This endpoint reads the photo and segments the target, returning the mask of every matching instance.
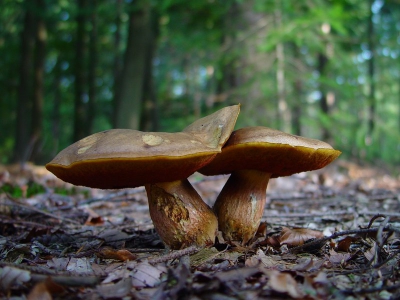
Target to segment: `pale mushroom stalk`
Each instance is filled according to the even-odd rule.
[[[219,228],[223,233],[225,238],[231,241],[238,241],[243,244],[247,244],[252,239],[260,224],[266,202],[266,191],[269,180],[272,174],[271,173],[255,170],[239,170],[232,173],[216,200],[213,208],[218,218],[218,224]]]
[[[200,196],[187,179],[170,182],[166,182],[146,185],[146,191],[148,196],[150,216],[157,231],[163,241],[168,241],[168,246],[173,249],[178,249],[187,247],[191,245],[204,245],[209,246],[214,244],[218,224],[216,216],[209,206],[202,200]]]

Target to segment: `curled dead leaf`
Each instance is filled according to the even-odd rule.
[[[97,256],[106,259],[113,259],[121,261],[133,261],[138,257],[127,250],[124,249],[116,250],[109,247],[103,247],[97,252]]]
[[[269,278],[268,285],[271,289],[277,292],[282,293],[286,293],[295,299],[303,297],[303,293],[299,287],[297,282],[295,280],[289,273],[281,272],[274,270],[270,270],[268,273]]]
[[[303,244],[309,240],[315,239],[322,238],[324,237],[323,233],[319,231],[303,228],[292,228],[283,227],[280,238],[279,239],[281,245],[286,245],[289,247],[294,247],[303,245]]]
[[[64,292],[64,288],[60,285],[54,282],[51,278],[52,277],[48,277],[45,281],[40,282],[35,285],[29,294],[27,298],[29,300],[49,300],[53,299],[52,295],[57,294]]]

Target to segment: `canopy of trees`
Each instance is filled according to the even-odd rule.
[[[292,133],[325,140],[344,152],[344,156],[367,161],[384,162],[394,165],[400,163],[400,7],[397,0],[316,0],[304,1],[264,0],[201,0],[193,1],[171,0],[2,0],[0,4],[0,163],[32,161],[46,162],[65,146],[89,134],[111,128],[130,128],[148,131],[179,131],[193,120],[224,106],[241,102],[242,110],[237,126],[262,125]]]

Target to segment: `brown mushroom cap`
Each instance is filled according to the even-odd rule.
[[[271,173],[273,177],[289,176],[296,173],[318,169],[322,168],[331,162],[339,156],[341,152],[332,148],[329,144],[318,140],[292,135],[273,129],[265,127],[246,127],[233,132],[223,148],[221,153],[216,156],[214,160],[198,171],[205,175],[229,174],[237,170],[251,169]]]
[[[153,183],[178,180],[186,178],[214,158],[228,138],[235,124],[240,108],[239,104],[225,108],[195,122],[183,132],[173,133],[142,132],[128,129],[115,129],[97,133],[87,137],[71,145],[59,153],[46,167],[50,171],[63,180],[72,184],[104,189],[115,188],[135,187]]]

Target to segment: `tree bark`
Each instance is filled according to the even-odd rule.
[[[52,84],[54,93],[52,102],[53,104],[51,116],[51,120],[52,148],[52,158],[56,155],[59,150],[60,132],[60,123],[61,111],[60,113],[62,99],[61,90],[61,80],[62,76],[61,61],[61,56],[59,55],[55,66],[53,76],[54,80]]]
[[[301,76],[301,68],[297,67],[295,70],[296,74],[298,74],[294,80],[293,85],[293,90],[294,90],[292,110],[291,116],[292,124],[292,132],[296,135],[302,136],[301,123],[302,106],[303,100],[302,102],[303,94],[303,82]],[[293,55],[294,61],[296,66],[301,63],[300,52],[298,46],[294,43],[292,43]]]
[[[87,126],[85,126],[85,135],[93,134],[93,125],[96,114],[96,100],[97,96],[96,81],[96,74],[98,59],[98,49],[97,45],[98,33],[98,25],[97,4],[97,0],[91,0],[91,24],[92,26],[90,34],[89,45],[89,57],[88,80],[88,99],[87,122]]]
[[[368,109],[369,113],[368,118],[368,129],[366,139],[365,141],[368,146],[372,143],[372,136],[375,126],[376,97],[375,96],[375,39],[374,32],[373,15],[371,7],[374,1],[370,0],[370,14],[368,20],[368,26],[367,30],[368,40],[368,46],[370,53],[370,57],[368,61],[368,72],[369,82],[368,105]]]
[[[21,43],[19,73],[18,97],[16,125],[16,133],[13,162],[23,163],[27,160],[29,140],[30,128],[29,122],[30,118],[30,111],[32,107],[30,94],[31,88],[30,72],[32,65],[32,59],[35,36],[34,27],[34,17],[33,15],[30,1],[25,1],[25,13],[23,29],[21,36]]]
[[[85,135],[86,132],[85,127],[86,114],[85,91],[84,92],[85,84],[85,70],[84,66],[85,52],[85,37],[86,9],[86,0],[78,0],[78,14],[76,18],[77,28],[76,34],[75,51],[75,63],[74,67],[75,79],[74,122],[73,139],[75,141],[82,139]]]
[[[125,128],[138,129],[140,124],[140,117],[142,109],[143,89],[145,77],[146,58],[148,54],[149,34],[151,29],[150,14],[150,1],[144,0],[139,3],[132,1],[130,7],[128,36],[127,47],[124,60],[124,64],[120,80],[120,86],[116,101],[115,127],[120,128]]]
[[[112,114],[112,118],[111,118],[113,126],[116,127],[117,123],[117,107],[119,107],[120,95],[120,85],[121,87],[120,81],[122,70],[122,57],[120,49],[121,45],[121,26],[122,4],[122,0],[116,0],[116,13],[115,24],[116,28],[114,36],[114,44],[115,54],[113,64],[113,97],[114,105]]]
[[[159,119],[157,97],[155,91],[154,83],[153,78],[153,61],[155,49],[156,49],[157,39],[159,32],[158,23],[159,25],[158,15],[153,10],[151,18],[151,29],[149,34],[148,53],[146,58],[145,71],[145,75],[143,89],[143,107],[141,123],[140,129],[143,131],[151,131],[155,132],[159,130]]]
[[[276,73],[278,101],[277,110],[277,120],[278,128],[285,132],[289,132],[290,128],[290,118],[291,120],[290,111],[286,100],[285,89],[285,67],[284,44],[280,42],[276,46],[276,52],[277,66]],[[280,3],[278,1],[278,7],[275,13],[275,21],[277,28],[280,28],[282,24],[282,15],[279,6]]]
[[[320,96],[320,109],[323,115],[324,119],[329,116],[330,111],[327,96],[328,91],[325,83],[323,83],[325,76],[327,76],[326,72],[326,68],[328,63],[328,58],[324,53],[320,52],[319,54],[318,52],[318,66],[317,66],[320,78],[319,86]],[[329,129],[323,121],[322,127],[321,125],[322,135],[322,140],[327,141],[329,141],[331,137],[331,134]]]
[[[31,159],[35,161],[41,157],[38,157],[39,152],[40,154],[43,125],[44,90],[44,74],[45,52],[47,40],[47,31],[45,22],[43,15],[45,8],[44,0],[36,0],[36,8],[38,12],[36,16],[36,28],[35,51],[34,76],[34,91],[32,115],[32,131],[30,141],[30,147],[32,150]]]

